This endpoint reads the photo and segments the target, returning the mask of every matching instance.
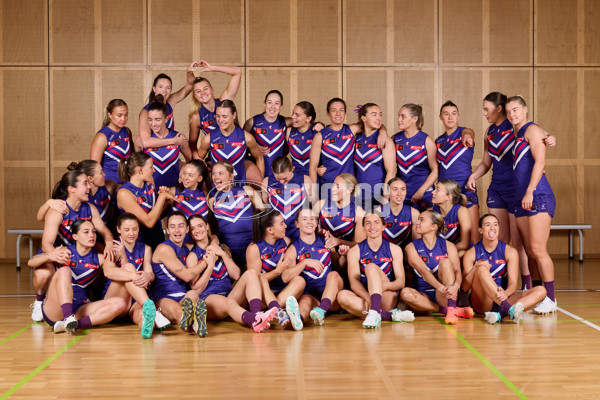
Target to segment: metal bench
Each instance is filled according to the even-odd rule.
[[[23,229],[10,229],[6,231],[9,234],[16,234],[18,235],[16,243],[16,266],[17,270],[21,270],[20,257],[20,242],[23,237],[28,237],[29,241],[29,258],[33,258],[33,240],[32,235],[37,234],[43,234],[43,230]]]
[[[579,237],[579,263],[583,262],[583,237],[582,230],[592,229],[592,225],[584,224],[568,224],[564,225],[551,225],[551,230],[569,230],[569,259],[573,259],[573,232],[577,230]]]

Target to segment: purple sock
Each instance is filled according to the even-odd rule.
[[[73,304],[71,303],[65,303],[61,305],[61,310],[63,314],[63,319],[65,319],[70,316],[73,315]]]
[[[447,314],[447,308],[440,305],[438,307],[438,313],[443,314]]]
[[[455,308],[456,306],[456,300],[452,299],[449,299],[448,302],[447,308],[448,306],[448,308],[452,307]]]
[[[77,321],[78,323],[78,329],[84,329],[88,328],[92,326],[91,320],[89,316],[85,316]]]
[[[545,288],[547,292],[547,297],[551,298],[550,299],[550,300],[555,301],[554,288],[554,281],[543,282]]]
[[[36,301],[43,301],[45,297],[45,294],[36,294]]]
[[[381,304],[382,296],[381,294],[376,293],[371,295],[371,305],[370,309],[377,311],[379,313],[381,308]]]
[[[325,311],[326,312],[327,312],[331,305],[331,301],[329,298],[325,298],[321,300],[319,307]]]
[[[541,286],[542,286],[543,283],[542,280],[532,280],[532,287]]]
[[[243,323],[248,324],[246,325],[252,326],[253,321],[254,323],[255,314],[248,311],[244,311],[241,318]]]
[[[392,313],[389,311],[387,311],[381,310],[381,316],[382,320],[389,321],[393,320],[392,319]]]
[[[262,308],[262,303],[261,299],[251,299],[249,302],[249,306],[250,312],[255,313],[260,312]]]
[[[500,305],[500,309],[499,311],[502,318],[503,316],[503,318],[509,315],[509,311],[512,306],[511,305],[508,301],[504,300]]]
[[[522,290],[527,290],[531,288],[531,275],[521,275],[522,281],[521,291]]]
[[[300,315],[300,318],[303,323],[304,323],[304,319],[302,315]]]
[[[281,306],[277,300],[273,300],[273,301],[269,303],[269,310],[274,307],[281,308]]]

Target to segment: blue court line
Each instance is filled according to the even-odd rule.
[[[504,375],[488,360],[473,346],[461,335],[451,326],[446,324],[439,316],[435,316],[439,323],[440,323],[449,331],[474,355],[489,369],[514,393],[521,399],[529,399],[525,394]]]
[[[35,322],[31,324],[14,333],[1,341],[0,342],[0,346],[4,344],[12,339],[22,333],[36,324]]]
[[[85,336],[90,329],[84,330],[81,334],[74,338],[64,346],[58,351],[51,356],[40,365],[3,394],[0,398],[0,400],[8,398],[11,395],[33,378],[59,356],[75,344]]]

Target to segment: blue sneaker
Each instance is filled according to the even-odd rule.
[[[485,312],[485,319],[488,323],[493,325],[494,324],[497,322],[500,322],[502,318],[499,312]]]
[[[322,308],[318,307],[314,307],[310,312],[310,317],[312,318],[315,325],[323,325],[325,317],[325,312]]]
[[[278,321],[278,323],[281,328],[285,328],[290,322],[290,319],[287,313],[284,309],[280,308],[279,308],[277,312],[276,317]]]
[[[298,303],[295,297],[289,296],[286,301],[286,311],[290,319],[293,329],[297,331],[302,330],[303,326],[303,323],[299,312],[299,308]]]
[[[509,310],[509,315],[512,320],[517,324],[519,324],[523,317],[524,307],[522,303],[518,302],[512,306]]]
[[[194,316],[193,329],[199,337],[205,337],[207,334],[207,323],[206,325],[207,307],[205,302],[203,299],[199,299],[196,304],[194,312]]]
[[[192,300],[189,298],[184,298],[181,305],[182,311],[182,315],[180,321],[180,327],[183,331],[187,332],[191,332],[193,326],[194,312],[194,308]]]
[[[142,338],[147,339],[151,338],[153,332],[156,313],[156,309],[155,305],[152,300],[148,299],[143,303],[142,312],[142,323],[141,334]]]

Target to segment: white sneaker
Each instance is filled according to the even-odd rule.
[[[36,322],[40,322],[43,321],[42,305],[43,303],[42,301],[38,301],[36,300],[32,305],[31,303],[32,312],[31,316],[32,320]]]
[[[499,312],[495,312],[491,311],[489,312],[485,312],[484,317],[484,318],[488,323],[492,325],[496,323],[501,321],[501,316]]]
[[[74,315],[71,315],[64,320],[65,328],[67,334],[74,334],[74,333],[78,326],[78,322]]]
[[[367,328],[374,329],[380,327],[381,323],[381,315],[377,311],[370,309],[363,323],[363,328]]]
[[[157,329],[162,330],[170,326],[171,322],[162,314],[160,309],[156,309],[156,313],[154,321]]]
[[[56,321],[53,327],[53,331],[55,334],[65,332],[65,321],[63,320],[59,321]]]
[[[404,310],[404,311],[397,309],[392,309],[391,311],[392,317],[392,321],[397,322],[413,322],[415,319],[414,313],[412,311],[408,310]]]
[[[558,307],[557,306],[557,302],[556,298],[555,301],[550,300],[550,298],[546,296],[534,309],[533,311],[538,314],[547,314],[556,312]]]

